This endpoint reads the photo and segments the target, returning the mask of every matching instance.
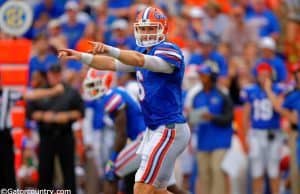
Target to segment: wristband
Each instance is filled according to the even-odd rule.
[[[110,56],[115,58],[119,58],[120,54],[120,49],[115,47],[109,46],[107,46],[108,51],[108,55],[110,55]]]
[[[83,64],[90,65],[93,59],[93,55],[91,54],[82,52],[81,55],[81,59],[80,60]]]

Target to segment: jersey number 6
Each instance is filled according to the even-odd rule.
[[[143,86],[141,82],[142,82],[144,81],[142,73],[139,71],[137,71],[136,74],[138,82],[138,86],[139,90],[138,95],[140,101],[144,100],[145,96],[145,91]]]

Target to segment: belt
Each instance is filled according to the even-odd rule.
[[[176,124],[174,123],[165,125],[166,127],[166,128],[170,129],[174,129]]]
[[[155,130],[160,126],[164,126],[166,127],[164,128],[170,129],[174,129],[176,124],[177,123],[172,123],[170,124],[166,124],[164,125],[164,124],[157,126],[148,126],[149,129],[154,130]]]

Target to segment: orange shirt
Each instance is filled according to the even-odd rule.
[[[184,3],[185,5],[190,6],[197,6],[202,7],[206,5],[209,1],[210,0],[185,0]],[[219,5],[220,5],[222,11],[226,13],[228,13],[230,11],[231,7],[230,2],[227,0],[215,0],[215,2]]]
[[[207,0],[185,0],[184,3],[185,5],[190,6],[204,6],[205,4],[206,2],[207,4]]]
[[[81,38],[78,42],[75,49],[81,52],[86,52],[92,49],[91,45],[87,42],[92,40],[89,40],[91,39]]]
[[[279,0],[265,0],[265,5],[266,3],[267,7],[273,10],[277,10],[280,6],[280,4]]]

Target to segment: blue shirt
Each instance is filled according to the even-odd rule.
[[[117,37],[111,36],[107,42],[108,45],[116,47],[120,47],[124,46],[128,49],[135,49],[137,47],[135,39],[133,36],[128,36],[124,38],[121,39]]]
[[[225,59],[222,55],[215,51],[214,51],[210,53],[208,57],[205,57],[204,55],[193,53],[190,59],[189,64],[200,65],[204,64],[204,63],[211,66],[215,73],[216,73],[220,76],[227,76],[228,72],[228,65]]]
[[[44,59],[41,60],[37,57],[39,56],[34,56],[30,59],[29,66],[29,77],[31,78],[32,73],[35,71],[37,71],[46,72],[51,65],[58,64],[59,61],[56,55],[52,54],[48,54]]]
[[[277,18],[273,12],[269,10],[266,10],[262,13],[258,13],[253,10],[250,10],[246,16],[247,21],[248,20],[252,20],[252,19],[259,23],[259,33],[260,37],[270,36],[274,33],[280,33],[280,27],[279,22]]]
[[[79,23],[77,23],[73,26],[71,26],[66,23],[61,26],[62,31],[66,37],[67,38],[68,46],[69,48],[74,49],[78,41],[79,41],[83,34],[85,29],[85,24]]]
[[[53,4],[51,8],[47,8],[44,1],[43,1],[35,6],[34,9],[34,18],[35,20],[38,19],[43,12],[46,12],[50,18],[56,18],[62,15],[64,11],[63,6],[60,6],[61,2],[62,4],[61,0],[53,0]]]
[[[132,0],[121,0],[123,1],[117,0],[108,0],[108,8],[112,8],[116,9],[121,8],[128,8],[132,5],[134,1]]]
[[[105,115],[104,110],[104,103],[102,98],[98,98],[98,99],[90,101],[86,101],[85,105],[87,108],[91,108],[93,111],[93,116],[92,121],[93,129],[96,130],[101,130],[105,127],[104,116]]]
[[[298,116],[298,121],[297,125],[298,127],[298,132],[300,132],[300,116],[299,118],[300,112],[300,90],[298,89],[294,89],[294,90],[287,94],[284,100],[282,107],[283,107],[291,111],[296,111]],[[298,161],[298,165],[300,168],[300,138],[298,135],[297,142],[297,152],[296,150]]]
[[[273,106],[271,102],[268,98],[266,93],[258,84],[254,84],[244,88],[241,92],[241,98],[244,103],[250,103],[251,107],[251,126],[253,129],[264,130],[276,129],[280,129],[280,116],[273,108]],[[273,91],[277,96],[283,94],[284,90],[282,86],[278,84],[273,84],[272,89]]]
[[[300,114],[300,90],[298,89],[296,89],[287,94],[285,98],[282,106],[287,109],[291,111],[296,111],[299,116]],[[300,132],[300,117],[298,117],[298,129]]]
[[[274,81],[277,82],[282,82],[286,80],[287,78],[287,69],[283,60],[280,58],[276,56],[272,59],[270,59],[262,58],[257,61],[255,66],[253,70],[254,75],[257,76],[257,74],[255,70],[258,65],[263,62],[267,63],[271,65],[273,69],[273,73]]]
[[[0,5],[4,4],[6,1],[7,0],[0,0]]]
[[[208,121],[198,124],[197,128],[198,146],[198,150],[203,151],[213,151],[217,149],[229,148],[231,144],[231,138],[233,134],[232,125],[224,126],[219,126],[212,122]],[[222,114],[223,109],[224,105],[224,98],[222,93],[218,89],[214,88],[208,92],[202,91],[197,94],[194,98],[193,103],[193,108],[196,109],[203,108],[207,108],[212,115],[218,115]]]
[[[126,126],[127,136],[132,140],[136,139],[136,138],[140,133],[146,129],[146,128],[143,115],[140,106],[124,89],[118,88],[114,88],[109,91],[103,96],[101,97],[103,101],[104,105],[104,112],[108,114],[111,118],[113,121],[115,118],[115,113],[119,110],[125,107],[126,113],[126,117],[127,121]]]
[[[66,64],[68,69],[75,70],[73,71],[79,72],[82,68],[83,64],[78,61],[74,60],[68,60]]]
[[[184,123],[185,121],[183,114],[182,88],[181,88],[185,65],[184,64],[184,58],[181,51],[177,46],[172,43],[167,42],[163,42],[159,44],[154,46],[147,54],[159,57],[174,67],[173,72],[169,74],[165,73],[152,72],[152,71],[142,68],[137,68],[137,77],[139,85],[139,97],[141,104],[145,120],[147,127],[154,130],[161,125],[165,125],[177,123]],[[147,52],[145,48],[139,47],[138,51],[143,53]]]

